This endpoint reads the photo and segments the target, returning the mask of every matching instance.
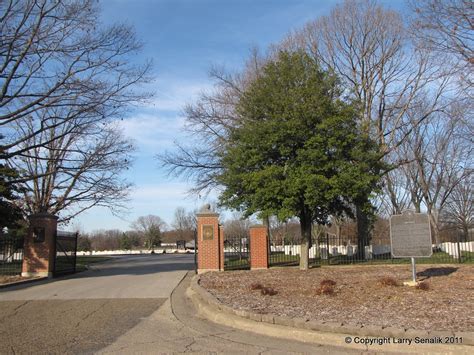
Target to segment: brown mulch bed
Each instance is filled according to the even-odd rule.
[[[402,286],[403,282],[411,279],[411,269],[409,265],[391,266],[344,266],[324,267],[303,271],[293,268],[284,268],[254,271],[214,272],[201,275],[200,284],[221,302],[236,309],[241,309],[257,313],[302,318],[319,321],[340,322],[345,324],[362,325],[388,326],[426,330],[474,331],[474,317],[473,313],[474,297],[474,265],[425,265],[417,267],[418,281],[423,281],[426,289]],[[261,291],[260,287],[270,288],[277,292],[272,296]],[[335,285],[321,286],[323,280],[335,280]]]

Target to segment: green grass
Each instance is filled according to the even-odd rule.
[[[327,259],[314,259],[310,260],[310,264],[335,265],[373,265],[380,264],[384,265],[397,264],[411,264],[411,258],[391,258],[390,254],[385,254],[383,255],[376,256],[372,259],[366,260],[355,260],[354,257],[342,256],[330,256],[329,260]],[[442,252],[435,252],[430,258],[416,258],[416,264],[455,264],[459,263],[458,259],[451,257],[448,253]],[[282,252],[280,253],[271,253],[269,261],[269,266],[291,266],[298,265],[299,261],[299,255],[286,255]],[[245,257],[241,259],[237,256],[227,256],[225,262],[225,270],[250,269],[250,261]],[[466,251],[462,251],[462,264],[474,264],[474,253]]]
[[[225,257],[224,266],[224,270],[229,270],[250,269],[250,260],[245,256],[244,255],[241,259],[239,256],[230,256]]]
[[[298,265],[300,260],[299,255],[286,255],[282,252],[283,253],[274,253],[274,252],[270,254],[269,263],[270,266],[287,266]]]
[[[0,275],[17,275],[21,274],[22,266],[22,261],[15,261],[11,262],[4,262],[0,263]]]
[[[368,260],[355,260],[351,257],[343,256],[334,256],[330,257],[329,262],[330,265],[364,264],[407,264],[411,263],[411,258],[390,258],[389,254],[386,255],[379,256]],[[442,264],[459,263],[458,259],[451,257],[448,253],[442,252],[435,252],[431,257],[427,258],[415,258],[417,264]],[[470,264],[474,263],[474,253],[466,252],[462,252],[462,263],[466,263]],[[323,259],[322,263],[328,264],[328,260]]]
[[[87,266],[91,264],[103,262],[113,259],[111,257],[97,256],[77,256],[76,261],[76,267],[83,266]]]
[[[92,264],[97,263],[104,262],[112,259],[114,259],[110,257],[98,256],[77,256],[76,259],[76,272],[79,272],[87,270],[87,267]]]

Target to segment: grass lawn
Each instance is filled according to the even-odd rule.
[[[328,259],[310,259],[310,265],[348,265],[355,264],[364,265],[387,264],[411,264],[411,258],[391,258],[389,254],[383,254],[385,255],[374,256],[374,259],[362,260],[358,260],[353,257],[343,256],[345,255],[332,256]],[[460,262],[444,252],[435,252],[431,257],[421,258],[416,258],[416,264],[457,264]],[[271,253],[269,260],[269,266],[293,266],[299,264],[299,255],[286,255],[283,253]],[[250,262],[246,255],[241,258],[237,256],[231,256],[226,258],[225,265],[225,269],[227,270],[250,269]],[[465,251],[462,251],[462,264],[474,264],[474,253]]]
[[[343,256],[334,256],[330,257],[329,262],[330,265],[364,264],[402,264],[411,263],[411,258],[392,258],[388,255],[383,255],[381,256],[376,256],[372,259],[362,261],[360,260],[355,260],[351,257]],[[448,253],[442,252],[434,252],[431,257],[425,257],[415,258],[417,264],[441,264],[458,263],[458,260],[451,257]],[[470,264],[474,263],[473,253],[466,252],[462,252],[462,263]],[[322,260],[323,264],[328,262],[328,260]]]
[[[96,263],[104,262],[112,259],[114,258],[102,256],[77,256],[76,259],[76,268],[77,272],[81,271],[86,270],[89,265]]]

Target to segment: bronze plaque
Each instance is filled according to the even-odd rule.
[[[203,225],[202,228],[202,239],[205,240],[213,240],[214,238],[214,230],[213,225]]]
[[[417,213],[410,211],[406,211],[399,215],[391,215],[390,222],[391,250],[392,256],[397,258],[410,257],[430,257],[432,253],[431,231],[428,213]]]
[[[45,228],[41,227],[34,227],[33,230],[33,241],[36,243],[43,243],[45,240]]]

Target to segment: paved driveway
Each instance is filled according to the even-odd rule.
[[[95,264],[91,270],[77,274],[72,277],[61,278],[42,284],[32,284],[16,290],[6,289],[0,292],[0,301],[7,300],[59,300],[82,299],[153,298],[168,298],[175,287],[188,271],[194,268],[194,254],[155,254],[153,255],[123,256],[101,264]]]
[[[91,270],[76,275],[37,284],[30,284],[14,288],[0,290],[0,353],[92,353],[114,342],[116,338],[125,333],[154,312],[169,298],[172,291],[184,277],[188,270],[193,268],[193,255],[170,254],[165,255],[123,256],[96,266]]]
[[[92,270],[69,277],[39,284],[31,284],[20,287],[0,290],[0,354],[90,354],[94,353],[113,354],[152,354],[189,352],[208,353],[332,353],[348,354],[349,350],[263,336],[215,324],[201,318],[185,294],[193,273],[187,273],[193,266],[193,255],[162,254],[147,256],[125,256],[96,266]]]

